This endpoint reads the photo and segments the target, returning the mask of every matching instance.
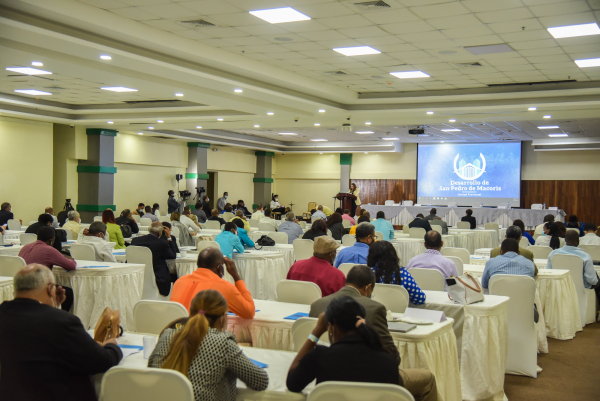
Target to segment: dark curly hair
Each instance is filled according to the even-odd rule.
[[[393,275],[396,274],[397,284],[401,284],[400,280],[401,280],[399,263],[399,259],[396,251],[394,247],[390,242],[384,241],[377,241],[370,246],[367,261],[367,265],[371,268],[376,267],[376,282],[387,284],[391,283],[393,279]]]

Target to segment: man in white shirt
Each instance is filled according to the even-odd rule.
[[[544,225],[548,222],[553,223],[554,221],[554,215],[549,214],[544,217],[543,223],[537,226],[536,227],[533,235],[536,240],[537,236],[541,236],[544,232]]]
[[[196,234],[199,228],[190,217],[191,212],[190,208],[186,206],[183,211],[183,213],[180,217],[180,221],[183,225],[187,227],[191,234],[194,235]]]
[[[52,207],[48,207],[46,208],[45,209],[45,213],[50,215],[53,218],[52,227],[59,230],[60,226],[56,216],[54,215]]]
[[[95,253],[96,261],[113,262],[117,262],[113,254],[113,247],[105,240],[106,230],[107,228],[105,224],[99,221],[96,221],[91,224],[87,232],[78,242],[80,244],[87,244],[93,246]]]
[[[265,216],[259,220],[259,223],[264,223],[269,224],[273,227],[275,231],[277,231],[279,226],[275,219],[270,218],[271,213],[269,209],[268,209],[264,211]]]
[[[259,220],[263,218],[264,216],[263,205],[260,203],[259,203],[256,210],[251,216],[251,220]]]
[[[80,224],[80,214],[76,211],[73,210],[68,212],[68,218],[67,222],[63,225],[62,230],[70,230],[72,233],[72,238],[75,239],[77,238],[83,227]]]
[[[596,234],[597,226],[593,223],[585,223],[584,228],[585,235],[579,239],[579,245],[600,245],[600,237]]]
[[[321,205],[319,205],[316,212],[311,216],[311,223],[318,219],[327,220],[327,216],[326,215],[323,211],[323,206]]]

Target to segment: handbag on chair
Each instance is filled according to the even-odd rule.
[[[120,311],[117,310],[113,311],[110,307],[106,307],[102,313],[100,318],[97,323],[94,332],[94,340],[100,343],[102,343],[109,339],[116,339],[122,335],[122,329],[120,326]]]
[[[481,285],[477,279],[467,272],[464,273],[464,274],[458,277],[452,276],[446,279],[448,293],[448,297],[454,302],[462,305],[466,305],[484,301],[484,294]]]

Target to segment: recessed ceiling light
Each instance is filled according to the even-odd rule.
[[[217,118],[217,121],[223,121],[223,118]]]
[[[15,72],[28,75],[39,75],[52,74],[51,72],[38,69],[29,67],[7,67],[6,70]]]
[[[434,112],[432,111],[427,111],[427,114],[434,114]]]
[[[202,129],[202,126],[196,126],[196,129]]]
[[[33,61],[31,64],[34,66],[43,66],[43,63],[38,61]]]
[[[311,19],[309,16],[305,15],[290,7],[284,7],[280,8],[249,11],[249,13],[272,24],[290,22],[310,20]]]
[[[40,91],[38,90],[29,89],[25,90],[15,90],[15,92],[20,93],[31,95],[52,95],[52,93],[48,92]]]
[[[274,115],[274,113],[272,112],[267,112],[267,115]]]
[[[324,109],[321,109],[317,110],[321,113],[323,113],[327,111]]]
[[[529,106],[528,111],[534,111],[538,109],[535,107],[530,107]]]
[[[450,119],[449,122],[452,123],[456,122],[456,120],[454,119]]]
[[[138,132],[138,135],[143,135],[143,132]]]
[[[153,126],[149,126],[148,129],[152,130],[155,128]]]
[[[107,121],[108,124],[113,124],[113,121]]]
[[[443,129],[440,131],[447,132],[458,132],[462,130],[458,129]]]
[[[327,139],[311,139],[311,141],[317,142],[321,142],[328,141]]]
[[[257,124],[254,125],[255,128],[259,128],[261,126]]]
[[[320,123],[316,123],[313,125],[317,126],[320,126]]]
[[[538,129],[557,129],[560,127],[557,125],[553,125],[549,126],[538,126]]]
[[[297,134],[297,133],[286,132],[283,132],[279,133],[279,135],[294,136],[298,135]]]
[[[179,97],[183,97],[185,95],[182,93],[175,93],[175,96]]]
[[[356,131],[356,134],[372,134],[375,132],[373,131]]]
[[[441,141],[441,143],[444,143],[444,141]]]
[[[551,117],[551,115],[544,115],[543,118],[546,119],[550,119]]]
[[[566,137],[570,136],[566,133],[561,133],[559,134],[550,134],[547,136],[552,137]]]
[[[323,153],[324,152],[320,152],[318,153],[322,155]]]
[[[237,88],[233,90],[235,91],[234,92],[238,93],[242,93],[244,91],[241,89]]]
[[[575,60],[575,62],[580,68],[595,67],[600,66],[600,58],[595,58],[591,59],[585,59]]]
[[[366,154],[368,154],[368,152],[363,152]]]
[[[120,86],[116,86],[118,87],[101,87],[102,90],[105,90],[117,92],[134,92],[138,90],[136,89],[128,88]]]
[[[113,58],[109,55],[101,55],[100,58],[104,60],[110,60]]]
[[[371,125],[371,122],[365,122],[365,125]]]
[[[430,77],[429,75],[421,71],[406,71],[402,72],[391,72],[390,74],[396,77],[401,79],[414,78],[423,78]]]
[[[381,52],[369,46],[357,46],[353,47],[333,48],[333,50],[346,56],[351,56],[366,55],[377,54],[381,53]]]
[[[562,38],[584,36],[592,35],[596,35],[600,34],[600,28],[597,23],[589,23],[587,24],[583,24],[573,25],[558,27],[551,27],[547,29],[551,34],[554,38]]]
[[[163,120],[157,120],[158,123],[163,123]]]
[[[381,138],[384,140],[388,140],[390,141],[395,140],[399,140],[399,138],[393,137],[387,137],[385,138]]]

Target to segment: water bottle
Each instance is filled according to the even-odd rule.
[[[546,205],[544,202],[543,207],[544,211],[546,209]]]

